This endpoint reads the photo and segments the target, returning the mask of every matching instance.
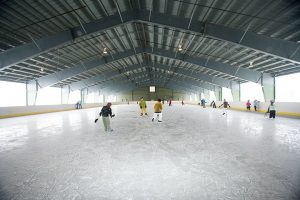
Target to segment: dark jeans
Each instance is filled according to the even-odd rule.
[[[247,110],[250,110],[250,106],[249,107],[248,105]]]
[[[257,106],[254,106],[255,111],[257,111]]]
[[[275,110],[271,110],[270,113],[269,118],[275,118],[276,114],[276,111]]]

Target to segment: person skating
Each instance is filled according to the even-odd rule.
[[[201,99],[201,106],[204,108],[206,108],[205,102],[206,103],[205,99],[203,99],[205,98]]]
[[[216,108],[216,104],[214,100],[212,101],[210,106],[213,108]]]
[[[182,107],[184,105],[184,101],[182,99],[181,105],[182,103]]]
[[[270,104],[268,108],[269,114],[269,118],[271,118],[275,119],[276,115],[276,108],[274,104],[274,101],[270,101]]]
[[[143,98],[142,96],[139,103],[139,104],[141,111],[141,116],[143,116],[143,114],[148,115],[147,112],[147,107],[146,102]]]
[[[257,111],[258,111],[259,107],[259,101],[255,99],[253,103],[254,107],[254,110]]]
[[[229,103],[225,100],[227,99],[224,99],[223,103],[219,106],[219,108],[223,106],[223,114],[221,115],[225,115],[226,114],[227,116],[227,111],[228,107],[230,107]]]
[[[168,102],[169,102],[169,106],[173,105],[172,104],[172,99],[170,98]]]
[[[162,122],[162,106],[161,99],[157,99],[159,100],[155,103],[154,108],[154,112],[152,120],[153,123],[158,117],[158,122]]]
[[[78,109],[82,109],[82,105],[81,101],[77,101],[76,105],[75,103],[75,108]]]
[[[247,111],[250,111],[251,107],[251,104],[249,99],[246,103],[246,107]]]
[[[116,115],[112,114],[112,111],[111,106],[112,105],[109,101],[109,103],[107,103],[107,105],[102,107],[101,112],[99,114],[100,118],[102,116],[103,125],[104,125],[105,132],[112,132],[113,130],[112,128],[111,130],[110,123],[110,118],[114,117]]]

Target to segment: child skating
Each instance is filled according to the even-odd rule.
[[[155,103],[154,108],[154,112],[152,120],[153,123],[154,121],[154,120],[158,119],[158,122],[162,122],[162,106],[161,99],[157,99],[159,100]]]
[[[270,104],[268,108],[269,114],[269,118],[271,118],[275,119],[276,115],[276,108],[274,104],[274,101],[270,101]]]
[[[141,114],[139,115],[143,116],[143,114],[148,115],[147,112],[147,107],[146,102],[143,98],[142,96],[139,103],[139,105],[141,110]]]

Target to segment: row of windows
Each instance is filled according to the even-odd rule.
[[[0,100],[0,107],[17,106],[26,106],[26,86],[25,84],[0,81],[0,93],[2,94]],[[36,105],[54,105],[61,104],[62,98],[61,88],[47,87],[46,88],[40,89],[37,94],[36,101]],[[75,104],[81,100],[81,95],[79,90],[70,92],[68,99],[68,104]],[[87,95],[86,103],[103,103],[103,95],[96,95],[95,93],[91,93]],[[107,100],[112,102],[116,102],[116,96],[108,96]]]
[[[276,77],[275,82],[276,88],[275,86],[276,100],[278,102],[300,102],[300,94],[299,89],[300,77],[300,73],[289,75],[278,77]],[[26,105],[26,86],[25,84],[0,81],[0,107],[13,106],[22,106]],[[46,105],[61,104],[61,89],[59,88],[48,87],[39,90],[36,100],[36,105]],[[261,85],[251,82],[241,84],[241,101],[248,101],[246,100],[254,101],[255,99],[259,101],[265,101],[263,91]],[[81,99],[80,91],[74,91],[69,94],[68,104],[74,104]],[[103,96],[95,95],[94,93],[90,93],[87,97],[86,102],[89,103],[101,103],[103,100]],[[227,88],[222,88],[222,98],[228,101],[233,101],[233,98],[231,90]],[[209,95],[209,99],[205,98],[205,96],[202,92],[200,98],[203,99],[203,98],[211,101],[216,99],[214,92],[210,91]],[[195,94],[190,96],[190,101],[199,101],[199,96]],[[111,95],[107,97],[107,101],[114,102],[116,101],[116,96]]]
[[[276,77],[275,82],[276,87],[275,88],[276,99],[274,99],[278,102],[300,102],[300,94],[298,86],[300,85],[300,73],[289,75],[284,76]],[[241,101],[245,101],[249,100],[252,101],[257,100],[263,102],[265,101],[263,90],[263,89],[260,84],[257,84],[252,82],[248,82],[240,85],[240,89],[241,93],[240,95]],[[233,96],[231,90],[231,89],[226,88],[222,88],[222,99],[226,99],[228,101],[233,101]],[[201,93],[201,99],[205,99],[210,101],[215,100],[216,100],[216,97],[214,92],[210,91],[209,96],[209,98],[205,98],[205,94]],[[194,94],[190,96],[190,101],[199,101],[198,96],[199,95]]]

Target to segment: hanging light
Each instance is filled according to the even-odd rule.
[[[182,51],[182,46],[181,43],[178,47],[178,51]]]
[[[249,66],[250,68],[253,67],[253,61],[250,61]]]
[[[105,54],[107,54],[107,49],[105,47],[103,50],[104,55]]]
[[[42,73],[44,70],[44,68],[39,69],[41,70]]]

